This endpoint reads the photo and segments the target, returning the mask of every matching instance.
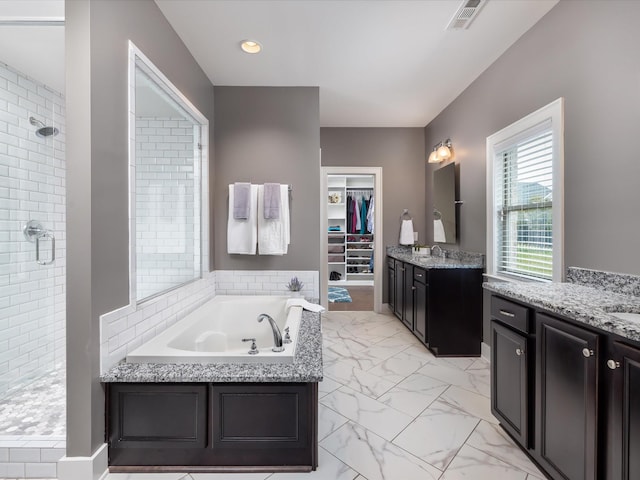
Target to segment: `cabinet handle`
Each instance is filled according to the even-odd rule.
[[[606,364],[609,369],[614,370],[620,367],[620,363],[614,360],[610,359],[609,359]]]
[[[414,286],[411,287],[412,290],[416,290],[418,288]]]
[[[594,355],[594,351],[590,349],[586,348],[583,348],[582,351],[583,356],[587,358],[590,357]]]
[[[504,316],[512,318],[515,317],[515,314],[504,310],[499,310],[500,314],[504,315]]]
[[[520,349],[521,348],[516,348],[515,352],[517,356],[521,356],[525,353],[524,350]]]

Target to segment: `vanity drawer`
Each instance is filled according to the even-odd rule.
[[[414,277],[413,275],[414,281],[417,281],[426,284],[427,282],[427,277],[426,270],[416,267],[414,269]]]
[[[530,333],[530,309],[518,304],[497,296],[492,296],[491,303],[491,317],[516,329],[524,333]]]

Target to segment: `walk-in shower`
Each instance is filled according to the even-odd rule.
[[[0,477],[21,478],[56,477],[56,458],[63,455],[66,437],[65,384],[65,358],[66,194],[64,70],[64,29],[61,22],[48,22],[42,27],[36,20],[28,22],[0,21],[0,441],[3,447],[28,449],[23,454],[18,451],[2,461]],[[64,2],[50,2],[45,7],[59,3],[64,11]],[[25,16],[33,17],[35,12],[25,12]]]

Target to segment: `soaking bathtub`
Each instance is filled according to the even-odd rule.
[[[236,296],[223,295],[215,297],[149,341],[134,350],[126,356],[126,361],[132,363],[271,363],[292,363],[297,345],[302,307],[289,305],[291,298],[283,296]],[[266,313],[274,319],[280,330],[284,340],[285,328],[288,327],[292,343],[282,343],[285,348],[283,352],[273,352],[274,340],[271,325],[266,319],[259,323],[257,319],[261,313]],[[259,354],[248,354],[252,342],[242,342],[248,338],[255,338]]]

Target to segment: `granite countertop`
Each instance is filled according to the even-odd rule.
[[[113,367],[100,377],[101,382],[107,383],[118,382],[261,382],[321,382],[323,377],[322,362],[322,338],[320,314],[303,311],[299,334],[298,343],[293,363],[287,364],[266,364],[262,363],[242,364],[168,364],[146,363],[127,363],[123,361]]]
[[[456,252],[456,257],[431,256],[413,255],[411,247],[387,247],[387,256],[406,262],[425,269],[455,269],[478,268],[483,268],[483,256],[480,254],[468,254],[464,252]]]
[[[483,283],[484,288],[490,291],[566,317],[581,323],[607,331],[635,341],[640,341],[640,323],[624,320],[613,316],[608,312],[640,312],[640,297],[617,293],[599,288],[571,283],[497,282]]]

